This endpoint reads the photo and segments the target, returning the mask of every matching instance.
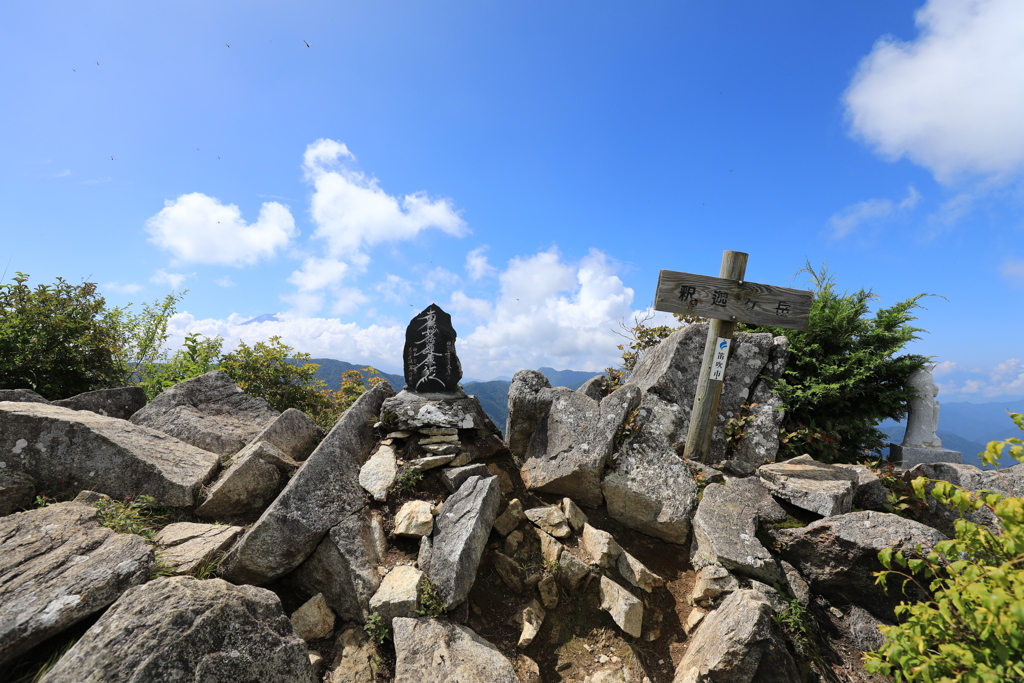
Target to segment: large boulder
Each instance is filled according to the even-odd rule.
[[[763,465],[756,472],[766,487],[776,496],[804,510],[826,517],[850,512],[857,488],[858,476],[855,471],[816,461],[807,454],[782,462]]]
[[[276,594],[253,586],[234,586],[220,579],[200,580],[189,577],[167,577],[139,586],[125,593],[58,662],[44,680],[49,683],[144,683],[154,681],[258,681],[262,683],[311,683],[315,681],[304,642],[296,636]]]
[[[877,554],[888,547],[912,552],[919,545],[925,555],[937,542],[947,539],[942,533],[926,525],[889,513],[862,511],[825,518],[798,529],[784,529],[774,532],[781,556],[796,567],[809,584],[812,592],[861,606],[879,618],[888,621],[894,621],[893,608],[902,600],[918,600],[926,598],[908,581],[905,596],[901,591],[902,581],[891,582],[887,591],[875,583],[874,573],[883,570]]]
[[[393,622],[396,657],[395,672],[395,683],[446,683],[487,681],[491,683],[520,683],[512,664],[497,648],[466,627],[438,619],[396,617]]]
[[[602,503],[601,477],[607,460],[612,454],[617,432],[639,402],[640,392],[637,387],[627,386],[619,389],[599,402],[582,393],[561,387],[552,390],[551,401],[546,415],[536,426],[529,445],[527,457],[520,472],[527,488],[565,495],[582,504],[592,508]]]
[[[682,460],[672,450],[647,448],[643,443],[629,443],[615,456],[614,469],[603,480],[603,493],[606,500],[608,514],[621,523],[633,529],[671,543],[686,544],[691,526],[690,517],[697,504],[697,487],[692,475]]]
[[[54,401],[52,404],[74,410],[87,410],[105,416],[121,419],[128,419],[136,412],[146,405],[145,391],[140,387],[118,387],[120,388],[103,389],[87,392],[65,399]]]
[[[35,392],[29,389],[0,389],[0,402],[27,402],[48,404],[51,403],[47,399]]]
[[[385,398],[394,395],[390,386],[384,381],[363,394],[342,416],[329,433],[294,475],[284,489],[244,536],[225,560],[223,576],[233,582],[262,584],[285,575],[301,564],[313,551],[331,528],[366,505],[366,499],[358,480],[359,470],[377,441],[371,425],[379,414]]]
[[[26,508],[30,506],[35,498],[36,488],[36,483],[33,478],[25,473],[4,469],[0,471],[0,516],[8,515],[21,508]]]
[[[476,397],[466,395],[461,390],[444,394],[421,394],[404,390],[385,401],[381,411],[381,418],[388,426],[401,430],[418,430],[422,428],[452,428],[460,430],[483,430],[483,434],[497,432],[493,422],[486,415]]]
[[[0,402],[0,467],[23,472],[40,481],[66,480],[78,490],[89,489],[116,497],[151,495],[160,503],[178,507],[193,506],[200,486],[211,478],[217,467],[217,456],[156,430],[86,411],[77,411],[46,404]]]
[[[244,530],[242,527],[217,524],[202,524],[187,522],[169,524],[158,532],[153,540],[160,552],[163,565],[171,575],[191,574],[204,565],[218,564],[221,558]]]
[[[775,461],[779,415],[772,412],[779,406],[766,382],[780,376],[785,366],[788,346],[784,337],[773,338],[769,333],[741,333],[734,334],[714,425],[708,459],[710,463],[730,462],[733,468],[749,475],[759,463]],[[664,440],[678,452],[685,442],[709,325],[700,324],[687,326],[669,336],[641,357],[626,383],[642,390],[641,410],[648,413],[642,431],[650,431],[659,442]],[[754,418],[746,424],[745,435],[735,453],[728,454],[725,427],[729,420],[741,416],[741,406],[759,403],[752,413]]]
[[[785,513],[756,479],[733,479],[724,484],[711,484],[706,487],[693,520],[694,542],[691,550],[693,566],[700,568],[716,564],[754,579],[770,584],[783,580],[780,568],[770,553],[757,538],[759,519],[778,521],[785,518]]]
[[[116,533],[100,525],[97,510],[91,506],[74,503],[61,503],[0,518],[0,669],[7,662],[51,636],[110,605],[127,589],[148,579],[153,564],[153,551],[141,536]]]
[[[323,594],[327,603],[341,619],[363,623],[370,613],[369,602],[380,584],[380,576],[376,570],[381,558],[373,537],[373,518],[368,508],[361,508],[342,520],[330,530],[313,552],[286,580],[310,595]]]
[[[785,642],[775,630],[771,604],[756,590],[739,590],[730,594],[720,606],[702,621],[675,673],[672,683],[798,683],[802,680],[796,665],[788,651]]]
[[[248,395],[222,371],[212,371],[177,384],[163,392],[131,417],[131,422],[161,431],[199,448],[218,454],[235,453],[251,441],[280,414],[263,399]]]
[[[253,453],[248,453],[232,464],[208,491],[202,503],[195,511],[195,515],[206,518],[217,519],[256,510],[266,505],[274,496],[280,487],[282,476],[277,467],[268,463]]]
[[[304,461],[324,436],[323,430],[306,413],[294,408],[290,408],[282,413],[253,438],[253,443],[263,441],[274,445],[287,457],[295,461]]]
[[[421,566],[438,589],[439,595],[449,609],[459,606],[466,598],[476,577],[477,569],[489,535],[495,521],[500,500],[500,491],[497,477],[484,477],[474,476],[465,481],[456,492],[445,501],[435,521],[428,568]]]
[[[914,468],[909,472],[910,477],[923,476],[933,480],[943,480],[972,492],[985,491],[995,492],[1005,496],[1024,497],[1024,464],[1020,464],[998,470],[982,470],[971,465],[947,463],[925,463]],[[921,521],[935,527],[952,536],[954,531],[954,522],[961,516],[958,510],[939,504],[930,494],[927,499],[929,509],[922,512]],[[989,508],[984,507],[963,516],[970,521],[987,526],[994,531],[1000,526],[998,520]]]
[[[554,395],[551,385],[546,376],[535,370],[519,370],[513,377],[508,394],[508,415],[505,434],[509,449],[513,454],[521,458],[526,457],[533,434],[539,424],[546,416]]]

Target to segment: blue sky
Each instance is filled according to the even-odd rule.
[[[717,275],[723,249],[747,251],[749,281],[803,288],[802,265],[827,263],[842,289],[872,288],[885,306],[922,292],[944,296],[927,299],[917,324],[929,331],[911,350],[935,357],[941,400],[996,401],[1024,396],[1024,7],[1018,0],[862,0],[842,2],[434,2],[21,3],[7,7],[0,33],[0,70],[6,103],[0,110],[0,262],[40,283],[56,279],[97,281],[111,304],[151,301],[173,290],[189,290],[172,325],[176,344],[191,331],[251,342],[277,333],[298,350],[399,371],[404,328],[411,315],[434,301],[453,314],[466,376],[483,380],[532,366],[600,370],[617,359],[615,328],[651,305],[659,269]],[[237,324],[264,313],[278,313],[279,323]]]

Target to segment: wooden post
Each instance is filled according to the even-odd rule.
[[[714,424],[717,415],[724,375],[718,380],[712,379],[712,372],[719,339],[731,340],[736,322],[735,315],[732,320],[711,319],[695,397],[690,417],[688,433],[684,453],[685,457],[705,463],[709,452]],[[723,254],[720,277],[732,280],[743,281],[748,257],[746,253],[726,250]]]

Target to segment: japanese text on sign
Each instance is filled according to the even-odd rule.
[[[714,381],[720,381],[723,379],[731,340],[726,338],[718,337],[716,341],[715,353],[713,358],[710,379]]]

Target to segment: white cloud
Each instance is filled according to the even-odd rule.
[[[433,294],[443,290],[450,289],[459,284],[460,280],[458,275],[442,267],[437,267],[432,269],[423,277],[422,282],[423,290],[427,293]]]
[[[460,342],[460,356],[466,354],[464,366],[473,368],[473,375],[484,376],[512,373],[519,369],[550,365],[556,367],[598,371],[616,362],[620,353],[615,347],[622,339],[614,333],[620,320],[629,321],[634,312],[631,308],[635,292],[625,286],[615,273],[615,268],[603,253],[593,250],[578,263],[564,263],[558,252],[553,249],[525,258],[514,258],[500,276],[501,292],[486,323],[477,327]],[[453,296],[453,301],[468,307],[472,303]]]
[[[619,362],[621,337],[616,334],[621,320],[627,323],[646,312],[631,309],[635,293],[616,276],[616,267],[603,253],[594,250],[578,262],[565,261],[555,249],[511,260],[500,276],[501,290],[495,301],[470,297],[460,290],[453,293],[448,304],[460,333],[457,349],[468,376],[489,377],[544,366],[599,371]],[[171,345],[179,345],[187,332],[226,337],[225,349],[233,348],[239,338],[249,343],[278,335],[297,350],[356,363],[368,363],[399,373],[407,318],[399,321],[367,326],[312,315],[326,304],[320,292],[296,292],[287,298],[293,309],[280,320],[241,326],[248,318],[234,315],[226,320],[197,320],[185,313],[173,318]],[[366,294],[357,290],[334,289],[337,308],[350,310],[368,303]],[[411,284],[394,275],[376,288],[382,295],[391,287],[398,293]],[[408,316],[413,312],[402,300],[400,306]]]
[[[1020,260],[1011,258],[1007,258],[999,267],[1000,274],[1007,280],[1013,283],[1024,285],[1024,260]]]
[[[337,316],[345,315],[353,313],[359,310],[369,299],[362,291],[356,288],[338,288],[333,291],[335,298],[331,306],[331,314]]]
[[[215,198],[196,192],[165,201],[165,208],[146,221],[146,229],[151,235],[150,240],[162,249],[170,251],[179,262],[230,265],[252,264],[262,259],[271,257],[280,249],[286,246],[297,233],[293,217],[287,207],[277,202],[267,202],[263,204],[256,222],[248,224],[242,219],[240,209],[234,204],[225,205]]]
[[[873,146],[877,151],[895,160],[904,156],[931,170],[940,181],[947,182],[964,172],[1001,176],[1024,169],[1024,31],[1024,5],[1018,0],[930,0],[914,15],[920,34],[908,43],[887,35],[876,42],[870,54],[862,60],[844,99],[852,132]]]
[[[125,294],[133,294],[141,291],[142,287],[141,285],[134,283],[127,283],[111,282],[103,285],[101,289],[108,291]]]
[[[921,196],[914,186],[909,186],[906,197],[897,203],[887,199],[872,199],[860,202],[846,207],[829,218],[828,223],[832,230],[832,238],[841,239],[851,234],[862,225],[881,222],[894,216],[899,212],[908,211],[914,208],[920,200]]]
[[[391,274],[387,274],[384,281],[377,284],[375,288],[384,298],[384,300],[390,303],[403,304],[414,294],[415,290],[410,282],[399,276]]]
[[[968,398],[985,398],[994,399],[1024,395],[1024,362],[1017,358],[1012,358],[988,369],[966,369],[951,362],[945,373],[932,373],[937,377],[952,374],[949,381],[937,383],[940,390],[939,400],[952,400]]]
[[[349,271],[349,265],[337,259],[331,258],[321,258],[311,257],[306,259],[300,269],[293,272],[288,281],[297,286],[299,290],[304,292],[321,290],[342,280]]]
[[[195,273],[178,273],[168,272],[163,269],[158,269],[150,279],[150,282],[158,284],[166,284],[170,286],[172,290],[179,290],[182,284],[187,278],[195,276]]]
[[[375,244],[412,239],[425,229],[435,228],[456,237],[469,233],[465,223],[448,199],[432,199],[422,192],[408,194],[401,198],[389,195],[380,187],[377,179],[366,175],[353,167],[355,157],[342,142],[321,138],[306,148],[303,166],[306,179],[314,185],[314,192],[311,201],[311,213],[316,226],[314,236],[324,242],[327,258],[355,263],[368,261],[364,251]],[[346,274],[339,273],[335,284]]]
[[[481,246],[471,251],[467,254],[465,267],[471,279],[475,281],[494,274],[497,270],[489,263],[485,253],[489,247]]]
[[[231,277],[226,275],[214,281],[219,286],[224,288],[228,288],[235,287],[236,283],[231,279]]]
[[[66,177],[72,174],[71,173],[70,169],[66,169],[51,175],[51,178],[57,178]]]

